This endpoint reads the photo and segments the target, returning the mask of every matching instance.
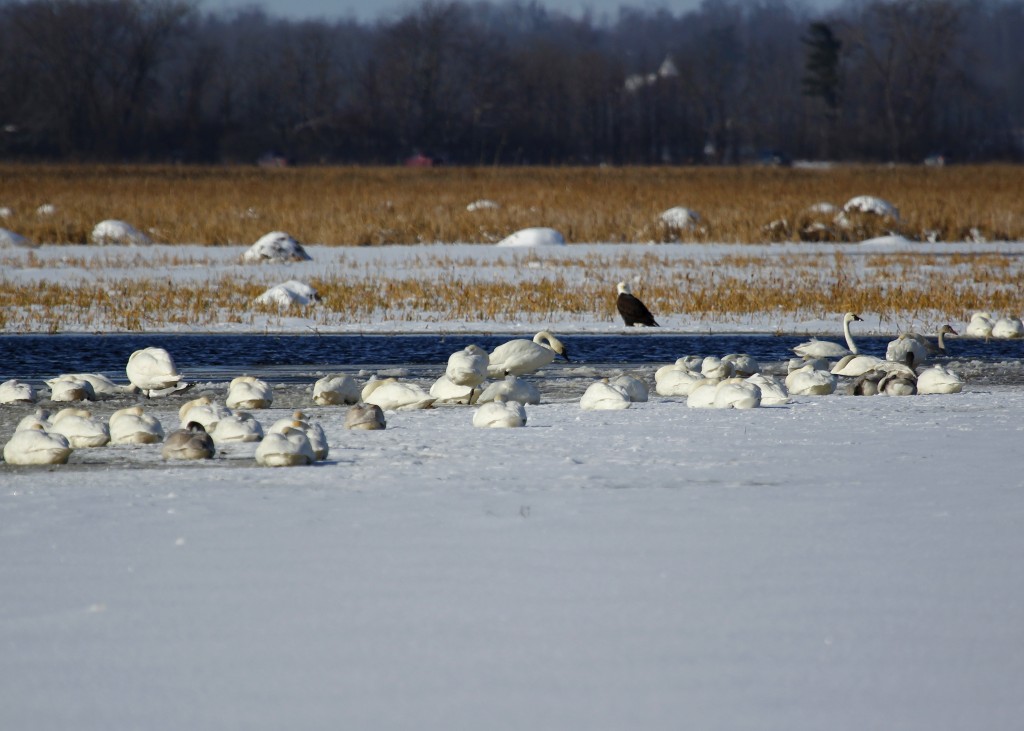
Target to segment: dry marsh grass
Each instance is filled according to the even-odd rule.
[[[803,255],[727,255],[708,261],[665,256],[657,247],[641,247],[631,256],[622,253],[554,254],[533,269],[530,253],[505,263],[509,272],[466,268],[466,260],[434,255],[418,258],[400,273],[374,264],[355,265],[344,255],[308,281],[323,299],[310,307],[284,308],[253,303],[269,284],[260,266],[195,281],[173,281],[157,275],[126,278],[118,270],[90,267],[83,276],[24,282],[0,275],[0,332],[57,332],[71,330],[155,331],[180,327],[215,330],[229,323],[253,330],[280,322],[283,317],[303,317],[311,328],[350,328],[381,321],[404,322],[422,321],[470,323],[566,320],[619,322],[614,306],[614,280],[632,278],[642,283],[637,291],[663,323],[679,316],[707,323],[780,322],[797,317],[823,319],[847,310],[874,313],[897,329],[907,323],[964,322],[975,309],[1018,314],[1024,312],[1024,264],[1018,256],[993,254],[877,253],[853,256],[839,252],[808,252]],[[118,247],[125,258],[112,260],[121,267],[145,267],[129,247]]]
[[[0,165],[0,206],[12,211],[0,224],[36,242],[87,243],[94,224],[105,219],[124,219],[163,243],[249,244],[270,230],[284,230],[306,243],[334,245],[406,244],[428,242],[494,242],[523,227],[555,227],[571,242],[719,241],[745,243],[802,239],[857,240],[893,230],[913,239],[956,240],[982,237],[991,240],[1024,240],[1024,169],[1010,165],[931,167],[838,166],[825,169],[739,167],[735,168],[454,168],[416,169],[354,167],[274,169],[226,167],[7,165]],[[900,209],[900,222],[885,222],[869,215],[853,219],[848,227],[805,233],[819,218],[807,210],[815,202],[843,203],[856,195],[877,195]],[[691,231],[673,231],[659,222],[659,213],[676,205],[699,211],[702,225]],[[467,204],[485,198],[499,202],[500,208],[467,211]],[[36,214],[43,203],[55,206],[53,215]]]

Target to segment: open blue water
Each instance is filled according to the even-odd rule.
[[[132,351],[151,345],[167,348],[180,371],[194,374],[284,372],[291,370],[345,370],[360,367],[445,364],[450,354],[474,342],[489,351],[514,336],[469,334],[447,335],[334,335],[108,334],[60,335],[0,335],[0,381],[12,378],[37,380],[71,372],[97,372],[125,381],[124,367]],[[679,335],[642,332],[611,335],[560,335],[575,365],[628,365],[668,363],[683,355],[724,355],[728,353],[747,353],[762,363],[785,362],[793,355],[791,348],[808,338],[801,336],[780,336],[761,334]],[[948,359],[980,361],[993,364],[1024,359],[1024,341],[988,341],[952,338],[947,339]],[[889,337],[857,337],[862,353],[884,355]]]

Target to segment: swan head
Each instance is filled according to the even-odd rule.
[[[538,344],[545,345],[557,354],[562,356],[567,362],[571,362],[567,354],[567,349],[561,341],[547,330],[538,332],[534,337],[532,341]]]
[[[947,323],[940,328],[939,332],[944,335],[947,334],[958,335],[958,332],[954,329]]]
[[[844,317],[844,323],[848,324],[855,321],[864,321],[857,313],[851,312],[847,312]]]

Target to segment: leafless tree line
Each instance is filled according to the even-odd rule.
[[[797,1],[707,2],[697,11],[677,12],[622,8],[614,19],[571,18],[530,3],[430,2],[400,17],[365,25],[352,20],[295,22],[251,10],[207,15],[181,0],[0,0],[0,155],[8,159],[60,159],[114,161],[250,162],[268,154],[301,163],[395,163],[418,153],[456,164],[738,163],[765,156],[915,162],[936,154],[957,161],[1021,158],[1024,145],[1024,3],[999,0],[854,0],[826,15],[812,13]]]

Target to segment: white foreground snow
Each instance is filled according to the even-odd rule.
[[[384,432],[345,431],[345,407],[302,406],[328,433],[330,458],[312,467],[257,468],[252,444],[230,445],[208,464],[164,464],[155,445],[76,450],[69,465],[43,469],[0,467],[0,729],[489,729],[720,729],[725,730],[1014,729],[1024,713],[1024,477],[1019,456],[1024,430],[1024,388],[968,383],[961,395],[904,397],[798,396],[787,406],[743,410],[689,409],[684,398],[658,397],[619,411],[582,411],[576,396],[529,406],[524,429],[475,429],[470,406],[388,413]],[[184,396],[146,403],[169,429]],[[265,426],[290,413],[290,406],[257,412]]]

